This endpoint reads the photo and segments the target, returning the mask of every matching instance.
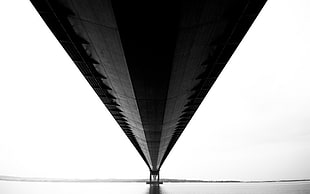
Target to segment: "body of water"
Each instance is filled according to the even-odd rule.
[[[3,194],[73,194],[131,194],[131,193],[136,194],[310,194],[310,182],[279,183],[165,183],[159,186],[151,186],[144,183],[63,183],[41,182],[20,182],[0,181],[0,193]]]

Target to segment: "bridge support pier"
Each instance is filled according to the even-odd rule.
[[[159,169],[158,171],[154,171],[150,170],[150,174],[149,181],[146,182],[146,184],[150,184],[155,185],[163,184],[162,180],[161,182],[160,180]]]

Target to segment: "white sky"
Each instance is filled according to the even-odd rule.
[[[215,180],[232,179],[236,180],[291,179],[310,178],[310,60],[309,56],[310,46],[310,2],[306,0],[269,0],[259,16],[193,118],[168,157],[161,170],[161,176],[169,178],[186,178]],[[143,161],[122,131],[44,23],[28,0],[0,1],[0,114],[0,175],[63,178],[147,178],[149,172]]]

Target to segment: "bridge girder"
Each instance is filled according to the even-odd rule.
[[[159,172],[163,163],[185,128],[255,19],[267,0],[240,0],[236,1],[226,0],[157,1],[85,0],[31,0],[32,4],[99,97],[113,116],[148,166],[151,172]]]

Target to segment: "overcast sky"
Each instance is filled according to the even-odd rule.
[[[310,178],[310,21],[310,0],[269,0],[255,22],[194,116],[165,162],[161,170],[161,177],[215,180],[249,180],[294,179]],[[149,173],[147,167],[118,125],[40,17],[29,1],[21,0],[0,1],[0,123],[0,175],[62,178],[147,178]]]

